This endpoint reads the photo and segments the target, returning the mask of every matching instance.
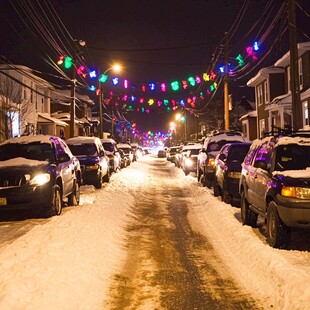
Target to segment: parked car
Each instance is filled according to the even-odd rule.
[[[127,158],[126,163],[127,161],[127,166],[131,164],[133,161],[134,156],[133,153],[132,147],[127,143],[118,143],[117,146],[118,149],[123,151],[124,155]]]
[[[199,152],[201,149],[201,144],[189,144],[184,146],[182,150],[181,161],[181,167],[185,174],[186,175],[187,175],[191,172],[196,172],[197,170],[197,160]]]
[[[228,143],[239,142],[245,142],[244,138],[240,132],[232,131],[221,131],[212,134],[212,135],[206,138],[197,159],[197,178],[199,183],[202,180],[203,185],[211,188],[213,183],[214,173],[214,168],[215,158],[224,144]]]
[[[173,146],[169,148],[167,152],[167,160],[173,163],[175,163],[175,158],[177,151],[179,147],[180,146]]]
[[[48,217],[61,214],[65,201],[71,206],[79,204],[80,198],[81,171],[78,159],[73,155],[65,142],[61,138],[54,136],[39,135],[35,136],[28,136],[9,139],[0,144],[0,210],[20,210],[27,209],[32,211],[37,215],[44,217]]]
[[[131,148],[132,146],[133,156],[133,161],[135,161],[142,157],[143,156],[143,152],[141,148],[138,143],[133,142],[135,143],[130,143]]]
[[[239,190],[241,198],[241,220],[243,225],[256,226],[258,215],[265,219],[267,230],[267,237],[269,245],[276,248],[283,248],[287,247],[291,232],[296,229],[310,229],[310,136],[305,137],[304,133],[300,132],[293,135],[280,137],[270,136],[260,140],[255,140],[246,156],[242,165],[242,172],[239,185]]]
[[[240,201],[239,188],[239,182],[241,174],[241,165],[251,145],[251,142],[241,142],[239,143],[228,143],[223,146],[220,151],[215,160],[214,171],[214,182],[213,184],[214,196],[221,196],[223,201],[238,206]]]
[[[117,148],[117,144],[114,139],[109,138],[107,139],[101,139],[101,142],[104,148],[105,152],[109,159],[109,165],[110,173],[113,172],[117,172],[120,168],[121,170],[121,157],[119,152]]]
[[[80,136],[67,139],[66,141],[72,153],[77,157],[80,162],[82,172],[82,176],[83,184],[94,185],[95,188],[100,189],[103,182],[109,182],[110,178],[109,163],[109,159],[106,155],[100,139],[97,137],[92,137]]]
[[[127,157],[122,149],[119,149],[119,153],[121,158],[121,168],[125,168],[130,164],[129,161],[128,155]]]

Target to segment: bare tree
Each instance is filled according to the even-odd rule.
[[[13,136],[13,124],[16,124],[18,127],[18,131],[21,132],[22,128],[22,121],[25,115],[29,114],[32,109],[34,109],[33,105],[30,104],[30,98],[25,100],[22,93],[23,89],[22,85],[17,80],[12,78],[6,74],[0,73],[0,142],[10,138]]]

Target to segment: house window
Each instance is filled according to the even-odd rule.
[[[265,103],[269,103],[269,88],[268,81],[267,79],[264,83],[264,95]]]
[[[265,119],[261,119],[259,122],[259,129],[260,137],[263,137],[264,136],[265,128],[266,130],[265,125]]]
[[[263,89],[262,85],[258,85],[256,89],[257,104],[260,105],[263,103]]]
[[[305,101],[303,103],[302,101],[303,117],[303,125],[305,126],[309,126],[309,116],[308,103],[309,102]]]
[[[298,63],[298,67],[299,79],[300,91],[303,87],[303,77],[302,62],[302,58],[299,58]]]

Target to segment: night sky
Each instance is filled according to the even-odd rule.
[[[246,47],[256,39],[256,35],[266,33],[268,28],[268,11],[274,17],[284,0],[268,0],[220,0],[150,1],[144,0],[118,1],[90,0],[86,1],[76,0],[48,0],[42,5],[39,0],[1,1],[0,24],[1,34],[0,54],[15,64],[22,64],[45,73],[59,74],[46,62],[50,58],[56,62],[58,55],[56,50],[47,45],[42,38],[42,29],[28,24],[31,17],[22,6],[21,1],[35,8],[48,4],[53,8],[69,34],[60,34],[59,21],[53,20],[51,10],[45,17],[41,14],[40,18],[49,20],[58,45],[64,50],[70,50],[72,42],[67,41],[64,37],[86,41],[86,46],[83,56],[87,64],[103,71],[117,61],[124,65],[122,76],[135,85],[147,84],[152,81],[159,82],[169,82],[183,79],[192,74],[201,74],[209,69],[212,58],[224,36],[225,32],[234,30],[229,43],[229,56],[234,57],[240,53],[244,53]],[[243,72],[242,77],[230,80],[230,92],[236,102],[245,96],[254,102],[254,90],[245,87],[247,81],[257,73],[260,68],[271,65],[288,51],[288,31],[281,35],[282,29],[287,22],[284,16],[266,37],[259,57],[265,56],[258,66],[253,65],[248,68],[249,73]],[[131,112],[126,115],[127,119],[136,121],[140,129],[168,131],[168,120],[172,118],[172,113],[159,113],[155,111],[149,115],[145,113]],[[309,41],[310,18],[298,8],[299,42]],[[300,5],[310,14],[309,0],[299,0]],[[245,12],[240,20],[235,21],[244,4],[247,4]],[[218,89],[215,98],[222,99],[223,91]],[[267,25],[262,21],[256,24],[264,14]],[[270,3],[270,7],[264,13],[264,8]]]

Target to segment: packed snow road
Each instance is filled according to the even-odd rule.
[[[115,280],[111,289],[111,301],[109,305],[110,309],[257,309],[255,302],[233,279],[230,273],[215,252],[209,241],[201,235],[192,230],[187,218],[188,210],[192,198],[191,193],[184,183],[177,181],[176,177],[171,175],[171,168],[164,160],[157,160],[147,164],[151,172],[148,182],[132,188],[135,201],[133,208],[134,221],[127,226],[127,257],[121,272],[115,276]]]
[[[263,226],[256,229],[240,225],[240,210],[222,202],[207,189],[198,184],[193,175],[185,176],[183,172],[164,159],[153,156],[146,156],[111,177],[111,181],[98,190],[91,186],[82,186],[81,191],[81,202],[79,206],[65,208],[60,216],[47,219],[35,219],[22,215],[6,215],[0,212],[0,310],[73,309],[78,310],[127,309],[309,309],[310,291],[309,238],[300,239],[299,243],[291,246],[291,250],[278,250],[268,247],[263,233]]]

